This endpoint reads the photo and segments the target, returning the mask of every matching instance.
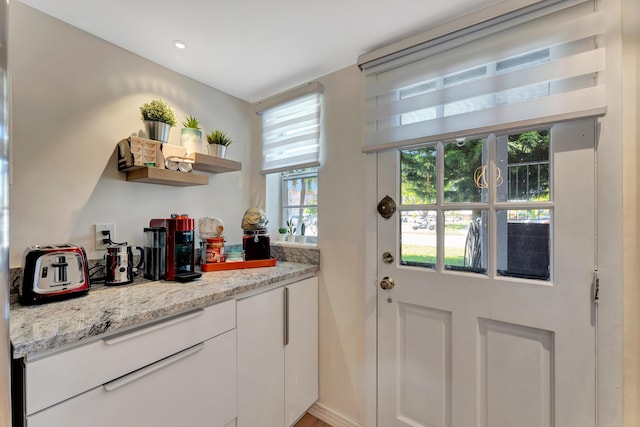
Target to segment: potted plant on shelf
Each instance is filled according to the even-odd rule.
[[[184,127],[181,131],[181,145],[186,148],[187,154],[199,152],[201,148],[202,140],[202,133],[200,129],[200,125],[199,120],[195,117],[190,115],[181,123]]]
[[[287,232],[286,241],[291,242],[295,241],[295,236],[296,228],[294,225],[294,220],[290,219],[286,221],[287,227]]]
[[[285,241],[286,240],[287,228],[282,227],[278,229],[280,238],[279,240],[281,241]]]
[[[303,222],[300,227],[300,235],[296,237],[296,241],[299,243],[306,243],[305,229],[306,227],[304,222]]]
[[[220,130],[216,129],[216,130],[206,135],[208,143],[209,154],[213,156],[224,158],[226,154],[226,149],[232,142],[226,133]]]
[[[144,104],[140,108],[141,118],[145,125],[146,132],[150,139],[156,140],[166,144],[168,139],[170,128],[176,124],[175,112],[171,106],[161,99],[158,99]]]

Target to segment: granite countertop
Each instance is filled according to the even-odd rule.
[[[13,357],[16,359],[116,330],[202,307],[239,296],[253,290],[280,282],[317,274],[320,265],[278,261],[277,266],[203,273],[202,278],[192,282],[184,283],[160,281],[149,281],[122,286],[110,287],[102,285],[94,286],[86,296],[35,306],[24,306],[12,303],[10,310],[10,336],[13,347]]]

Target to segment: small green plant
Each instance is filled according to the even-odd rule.
[[[200,129],[200,124],[199,120],[195,117],[191,115],[190,115],[185,118],[185,121],[182,122],[182,124],[185,128]]]
[[[281,234],[287,234],[287,228],[282,227],[278,229],[280,235]]]
[[[287,224],[287,233],[290,235],[294,235],[297,229],[296,228],[292,219],[289,219],[286,224]]]
[[[302,236],[306,235],[305,234],[305,229],[306,227],[304,221],[301,225],[300,234]]]
[[[221,145],[226,147],[233,143],[226,133],[220,130],[216,130],[206,135],[208,143],[211,144]]]
[[[140,107],[141,117],[142,121],[158,121],[174,126],[176,123],[175,113],[172,107],[163,100],[159,99],[144,104]]]

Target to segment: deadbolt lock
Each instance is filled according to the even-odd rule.
[[[393,263],[394,259],[393,255],[389,252],[384,252],[382,256],[382,259],[384,263],[389,264]]]
[[[387,195],[378,203],[377,210],[380,215],[385,219],[391,218],[396,211],[397,207],[395,201],[391,197]]]

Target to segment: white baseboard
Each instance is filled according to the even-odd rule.
[[[361,427],[359,424],[351,420],[327,407],[321,404],[316,402],[309,408],[307,412],[322,421],[334,427]]]

